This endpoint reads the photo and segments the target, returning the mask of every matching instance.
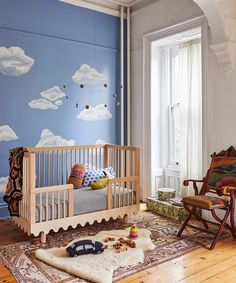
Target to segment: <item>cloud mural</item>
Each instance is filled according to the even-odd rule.
[[[106,75],[98,72],[95,68],[93,68],[86,64],[82,64],[84,65],[81,65],[80,69],[78,69],[72,77],[73,81],[78,84],[85,83],[95,84],[100,82],[104,83],[108,81],[108,79]]]
[[[2,125],[1,127],[0,125],[0,142],[3,141],[10,141],[17,140],[18,138],[18,137],[15,133],[10,126],[6,125]]]
[[[13,47],[15,46],[8,48],[4,47],[0,47],[0,72],[5,75],[8,76],[19,76],[24,74],[30,71],[31,68],[34,64],[34,59],[33,59],[25,54],[24,50],[19,47]]]
[[[58,110],[59,108],[63,103],[60,99],[66,96],[64,92],[62,92],[58,86],[54,86],[54,87],[40,93],[40,95],[43,97],[38,99],[33,100],[28,103],[29,107],[33,109],[46,110]]]
[[[47,90],[40,93],[41,96],[46,99],[50,101],[54,102],[59,99],[63,97],[65,97],[65,93],[61,91],[59,87],[57,86],[55,86]]]
[[[8,181],[9,176],[5,177],[1,177],[0,180],[0,192],[6,193],[4,192],[6,192],[6,188]]]
[[[96,139],[95,145],[103,145],[108,144],[105,140],[99,139],[97,141]]]
[[[40,139],[37,144],[36,147],[43,147],[60,146],[71,146],[75,145],[75,140],[71,139],[72,140],[67,140],[58,135],[54,135],[49,129],[46,129],[42,130]]]
[[[28,103],[28,104],[32,109],[47,110],[57,110],[58,108],[58,106],[50,101],[47,100],[43,98],[38,99],[34,100],[33,100]]]
[[[94,108],[90,106],[87,105],[84,110],[81,111],[76,117],[76,118],[87,121],[93,121],[106,120],[112,118],[112,116],[111,112],[107,109],[107,105],[105,104],[99,104],[94,107]]]

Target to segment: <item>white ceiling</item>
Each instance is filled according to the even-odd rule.
[[[120,6],[131,7],[132,11],[143,7],[148,5],[153,2],[158,1],[156,0],[58,0],[62,2],[63,2],[77,6],[84,7],[104,12],[110,14],[118,16],[119,14]]]

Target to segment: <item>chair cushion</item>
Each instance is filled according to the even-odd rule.
[[[197,196],[188,196],[183,198],[183,203],[189,205],[194,206],[205,209],[209,209],[226,207],[228,204],[228,200],[221,198],[217,197],[213,197],[204,195],[199,195]]]

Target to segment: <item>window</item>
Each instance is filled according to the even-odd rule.
[[[180,103],[179,84],[180,82],[178,77],[179,65],[179,46],[173,46],[175,47],[170,47],[168,53],[171,58],[167,61],[170,62],[170,77],[169,81],[170,85],[170,91],[169,95],[170,97],[170,102],[168,106],[169,114],[168,128],[169,138],[169,165],[174,166],[179,166],[180,158]]]
[[[152,109],[152,152],[156,153],[160,153],[160,157],[152,156],[152,170],[153,174],[159,170],[163,170],[163,179],[162,186],[176,188],[180,194],[182,180],[189,177],[194,178],[198,178],[201,173],[202,155],[202,91],[201,80],[202,76],[201,61],[201,29],[198,28],[158,40],[152,44]]]

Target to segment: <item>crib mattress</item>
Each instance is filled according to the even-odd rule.
[[[107,209],[107,188],[102,189],[98,190],[93,190],[89,187],[86,187],[74,190],[74,215],[78,215]],[[124,188],[124,195],[120,194],[120,199],[119,198],[119,189],[117,186],[116,190],[113,190],[113,206],[115,201],[118,208],[120,202],[120,206],[126,206],[132,204],[132,191]],[[60,213],[60,218],[64,217],[68,215],[68,199],[65,203],[61,200],[59,204],[56,200],[54,202],[54,219],[58,219],[58,213]],[[36,222],[40,222],[40,211],[39,200],[36,200]],[[51,220],[52,218],[52,202],[49,197],[48,206],[48,219]],[[42,201],[43,205],[42,214],[42,221],[46,221],[46,208],[44,196]],[[135,196],[133,193],[133,195],[135,201]],[[66,207],[64,211],[64,204]],[[65,211],[66,215],[64,216],[64,212]],[[128,197],[128,192],[129,194],[129,200]],[[58,210],[58,205],[60,206]]]

